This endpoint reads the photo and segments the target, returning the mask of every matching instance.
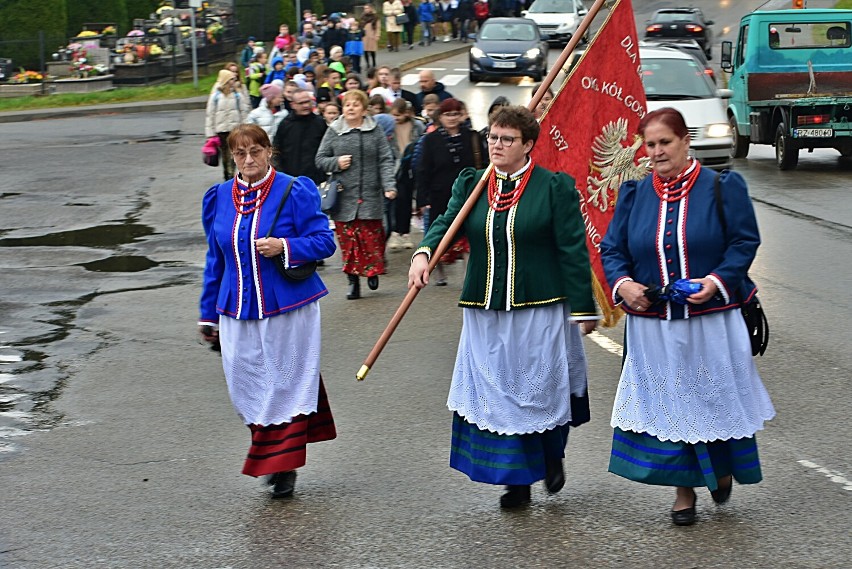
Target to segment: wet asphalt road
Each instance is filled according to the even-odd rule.
[[[377,291],[356,302],[345,301],[345,282],[336,259],[320,270],[332,293],[322,301],[324,332],[323,369],[339,431],[338,440],[312,446],[292,501],[271,502],[256,481],[238,474],[249,436],[230,408],[218,357],[200,344],[195,337],[196,302],[204,249],[198,211],[203,191],[218,180],[219,171],[201,165],[202,112],[172,112],[0,124],[0,291],[0,567],[403,568],[436,567],[848,567],[852,460],[847,436],[852,328],[846,291],[852,248],[851,164],[832,151],[803,152],[797,171],[778,172],[771,147],[757,147],[735,167],[748,179],[764,242],[752,271],[769,315],[773,334],[768,354],[757,362],[779,414],[759,437],[765,482],[753,487],[736,486],[731,504],[717,509],[706,494],[699,497],[699,524],[675,529],[668,520],[670,490],[636,485],[606,473],[611,432],[607,424],[621,359],[602,338],[585,340],[591,371],[592,422],[573,433],[568,448],[566,489],[552,497],[535,487],[532,508],[512,514],[497,508],[498,489],[470,482],[447,466],[450,416],[444,404],[461,320],[457,303],[461,268],[450,269],[450,287],[424,290],[365,382],[356,383],[353,376],[403,296],[407,252],[390,252],[390,269]],[[618,345],[624,330],[619,326],[600,335]],[[454,90],[463,98],[473,95],[463,80]]]
[[[608,417],[620,358],[588,339],[594,421],[573,433],[569,448],[567,489],[552,498],[536,487],[533,507],[519,514],[498,511],[498,489],[473,483],[447,467],[450,416],[444,405],[460,321],[457,307],[460,268],[450,272],[450,286],[423,292],[365,383],[354,382],[355,372],[404,294],[405,252],[390,252],[390,272],[378,291],[357,302],[346,301],[338,260],[321,270],[333,294],[322,301],[324,329],[323,367],[340,434],[336,441],[313,446],[293,501],[271,502],[256,481],[238,474],[249,435],[230,409],[218,358],[195,338],[196,301],[204,247],[198,216],[201,194],[219,175],[200,162],[202,112],[182,112],[0,125],[4,183],[0,213],[3,291],[2,312],[4,428],[36,431],[4,438],[0,464],[3,511],[0,535],[0,565],[7,567],[555,567],[675,566],[682,567],[844,567],[848,558],[852,463],[843,428],[847,418],[850,326],[845,292],[852,241],[848,165],[826,150],[804,158],[795,172],[775,171],[770,149],[757,149],[736,167],[748,178],[765,239],[753,271],[772,321],[771,351],[758,362],[779,414],[759,436],[766,480],[762,485],[736,488],[731,505],[717,509],[706,495],[699,498],[700,524],[678,529],[668,523],[669,490],[635,485],[606,473],[609,437]],[[602,334],[620,343],[621,327]]]

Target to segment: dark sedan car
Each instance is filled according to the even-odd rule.
[[[486,77],[518,77],[529,76],[535,81],[541,81],[547,71],[547,53],[548,49],[547,38],[542,35],[534,21],[524,18],[500,18],[489,18],[481,27],[475,37],[475,42],[470,51],[470,82],[477,82]]]
[[[701,10],[697,8],[674,8],[657,10],[652,17],[646,24],[645,39],[691,39],[696,41],[704,51],[708,59],[713,59],[711,54],[713,34],[710,28],[714,22],[710,20],[706,20]]]

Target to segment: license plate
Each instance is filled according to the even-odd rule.
[[[793,138],[829,138],[833,137],[833,129],[827,128],[829,129],[793,129]]]
[[[511,62],[495,61],[494,63],[494,67],[497,68],[513,69],[517,66],[515,62]]]

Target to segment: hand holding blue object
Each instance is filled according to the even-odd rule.
[[[661,288],[657,287],[647,289],[644,294],[653,303],[661,301],[669,301],[684,305],[687,304],[687,298],[691,295],[701,291],[702,287],[701,283],[692,282],[687,279],[680,279]]]

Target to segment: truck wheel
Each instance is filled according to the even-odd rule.
[[[729,120],[732,133],[732,142],[730,154],[731,154],[732,158],[746,158],[749,152],[750,141],[750,137],[741,136],[738,131],[736,118],[732,115]]]
[[[798,148],[788,135],[785,123],[780,123],[777,128],[775,138],[776,160],[779,169],[784,170],[791,170],[796,168],[798,162],[799,152]]]

